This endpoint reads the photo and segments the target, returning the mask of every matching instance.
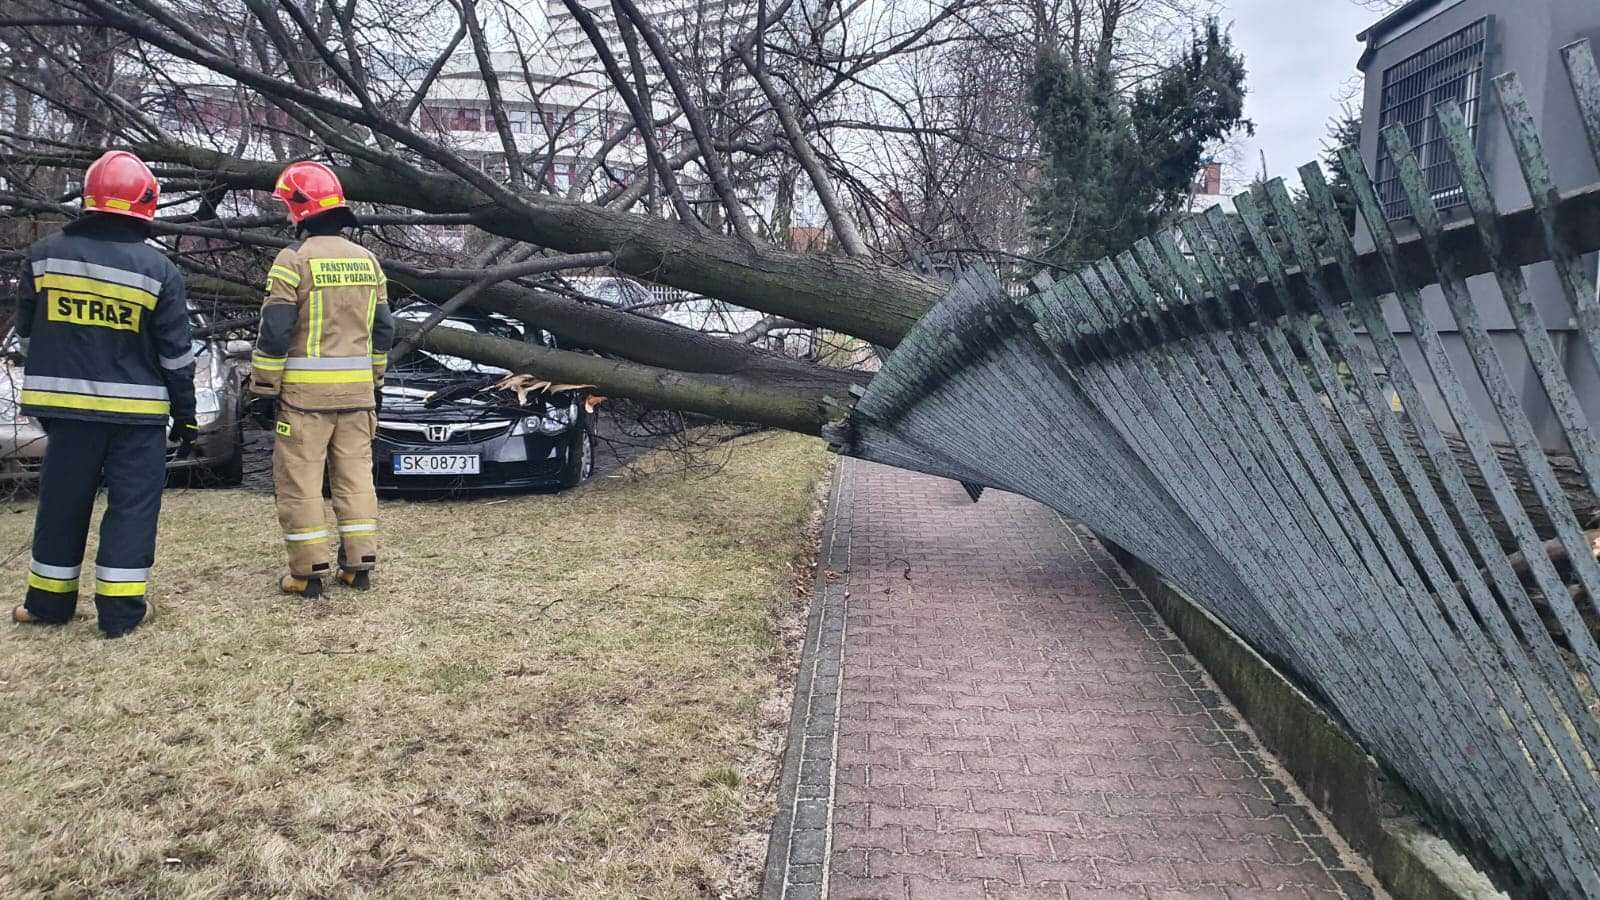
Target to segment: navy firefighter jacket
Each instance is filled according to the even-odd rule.
[[[103,214],[87,216],[31,246],[15,325],[27,360],[21,402],[23,413],[44,419],[58,418],[165,426],[169,417],[192,422],[195,414],[194,357],[184,281],[176,267],[165,256],[145,243],[143,233],[134,222],[123,223]]]

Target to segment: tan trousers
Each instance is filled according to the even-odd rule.
[[[312,412],[279,405],[273,461],[276,507],[287,547],[290,573],[297,577],[324,576],[331,573],[330,547],[335,533],[340,540],[339,564],[350,570],[372,570],[377,563],[377,504],[372,475],[372,447],[377,416],[373,411]],[[327,470],[337,522],[335,532],[330,531],[325,520],[322,490],[324,470]]]

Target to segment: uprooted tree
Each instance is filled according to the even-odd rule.
[[[642,0],[551,4],[549,28],[527,20],[524,4],[479,0],[12,0],[0,21],[0,208],[12,225],[2,249],[13,262],[28,239],[72,213],[81,170],[108,145],[133,149],[153,165],[166,188],[155,232],[191,276],[192,293],[210,304],[211,327],[247,329],[269,255],[292,238],[267,194],[286,160],[315,157],[332,163],[368,226],[365,240],[384,260],[400,301],[413,294],[450,310],[466,304],[529,322],[558,336],[562,350],[439,328],[408,336],[433,349],[669,408],[817,433],[852,387],[868,379],[845,350],[892,346],[945,290],[929,262],[1020,258],[1026,246],[998,246],[1025,216],[1025,184],[1039,156],[1020,83],[1009,94],[968,73],[972,61],[1012,29],[1098,35],[1108,53],[1151,60],[1161,52],[1160,28],[1134,29],[1148,19],[1183,32],[1202,0],[1060,0],[1048,5],[991,0],[857,4],[763,0],[684,15]],[[647,314],[668,300],[596,297],[579,275],[607,270],[761,314],[715,334]],[[857,341],[796,356],[760,347],[766,335],[802,328]],[[802,207],[814,210],[815,227],[795,226]]]

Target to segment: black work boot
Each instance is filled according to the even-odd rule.
[[[339,581],[346,586],[359,591],[366,591],[370,589],[371,583],[371,573],[367,570],[350,570],[341,568],[337,576]]]
[[[17,624],[42,625],[62,625],[67,623],[41,617],[28,610],[25,605],[18,605],[13,608],[11,616],[13,622]]]
[[[322,594],[322,578],[315,576],[310,576],[302,578],[291,574],[283,577],[279,583],[280,591],[286,594],[298,595],[308,599],[319,599]]]
[[[102,635],[108,639],[117,639],[128,635],[149,622],[155,617],[155,605],[146,597],[137,598],[137,603],[129,602],[129,598],[104,598],[97,596],[96,600],[99,613],[99,625]]]

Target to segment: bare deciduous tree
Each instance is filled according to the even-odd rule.
[[[864,4],[786,0],[680,7],[638,0],[563,5],[578,41],[559,48],[510,0],[13,0],[0,15],[0,206],[13,227],[4,240],[8,256],[71,212],[80,171],[108,145],[133,149],[154,165],[166,188],[155,234],[189,272],[215,323],[248,322],[270,252],[290,240],[278,210],[264,195],[289,158],[322,158],[337,170],[396,286],[437,304],[467,304],[525,320],[556,334],[569,349],[530,348],[439,330],[409,338],[466,356],[664,406],[816,433],[834,412],[829,403],[869,377],[844,350],[893,345],[944,290],[914,263],[931,250],[1015,251],[1022,244],[1015,216],[1036,154],[1014,98],[988,103],[1024,51],[1007,44],[1047,20],[1049,40],[1077,40],[1112,7],[1125,27],[1103,40],[1137,78],[1138,43],[1160,40],[1161,18],[1178,0],[950,0]],[[592,285],[608,273],[691,293],[696,329],[674,324],[654,304],[606,300]],[[797,355],[760,346],[796,328],[817,333]]]

